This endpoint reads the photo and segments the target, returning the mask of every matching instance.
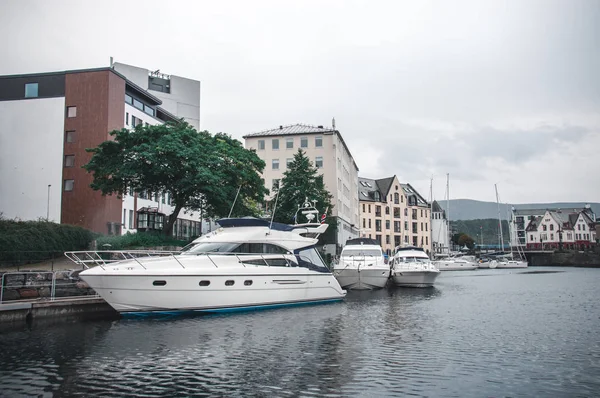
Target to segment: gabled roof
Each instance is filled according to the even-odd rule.
[[[537,216],[529,222],[525,229],[527,232],[536,231],[537,231],[537,227],[539,226],[543,216]]]
[[[378,192],[380,196],[380,200],[377,202],[385,201],[385,195],[382,194],[379,186],[376,180],[367,178],[359,177],[358,180],[358,191],[359,201],[369,201],[376,202],[375,197],[375,193]]]
[[[396,177],[395,174],[394,176],[377,180],[377,183],[379,187],[381,192],[384,197],[388,195],[391,188],[393,182]]]

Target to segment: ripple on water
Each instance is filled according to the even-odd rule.
[[[420,396],[594,396],[600,389],[600,340],[598,336],[600,305],[600,270],[561,269],[559,273],[478,272],[443,274],[434,289],[385,289],[373,292],[350,292],[344,303],[222,316],[179,317],[163,320],[156,319],[82,323],[3,333],[1,337],[3,350],[0,360],[0,394],[10,396],[28,395],[55,396],[202,396]]]

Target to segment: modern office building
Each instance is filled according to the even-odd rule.
[[[338,228],[336,253],[339,253],[346,241],[359,236],[358,215],[358,200],[356,196],[358,180],[358,168],[340,132],[333,127],[315,126],[300,124],[294,124],[249,134],[244,136],[246,149],[255,149],[257,154],[267,164],[263,173],[266,188],[270,190],[273,197],[273,187],[277,187],[298,148],[302,149],[323,176],[324,183],[327,189],[333,196],[332,202],[334,206],[332,215],[337,218]]]
[[[153,125],[177,120],[186,115],[173,113],[163,107],[163,101],[152,91],[135,83],[111,67],[7,76],[0,76],[0,211],[4,217],[24,220],[47,219],[55,222],[78,225],[102,234],[118,234],[128,231],[161,229],[165,214],[171,214],[169,194],[140,192],[121,198],[113,195],[103,196],[100,192],[91,189],[92,176],[82,168],[92,158],[85,148],[92,148],[111,138],[109,132],[116,129],[132,128],[139,124]],[[182,239],[200,234],[200,214],[181,212],[173,233]]]
[[[431,252],[431,243],[430,239],[431,231],[430,208],[426,200],[409,184],[400,183],[395,175],[387,178],[379,179],[372,179],[359,177],[358,193],[360,209],[360,236],[377,240],[388,255],[392,254],[395,247],[412,245],[423,248],[427,253]]]

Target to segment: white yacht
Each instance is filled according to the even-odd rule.
[[[455,271],[474,270],[478,268],[478,265],[466,258],[458,257],[450,257],[433,261],[433,263],[440,271]]]
[[[339,261],[334,266],[333,273],[343,289],[368,290],[385,287],[390,275],[390,267],[385,260],[381,247],[375,240],[364,238],[348,240],[341,253]]]
[[[490,262],[495,264],[496,268],[501,269],[505,269],[528,268],[528,262],[524,260],[520,259],[516,259],[511,255],[510,257],[498,258],[497,260],[493,260]]]
[[[477,264],[478,268],[483,269],[495,269],[497,266],[497,261],[489,260],[483,261],[485,260],[480,259]]]
[[[222,226],[218,230],[198,238],[178,253],[138,252],[66,252],[66,256],[77,263],[86,266],[97,265],[81,272],[80,277],[119,313],[137,313],[187,311],[221,312],[268,308],[292,305],[329,302],[342,300],[346,294],[324,263],[316,248],[317,237],[327,229],[327,224],[312,223],[313,215],[307,224],[295,225],[280,224],[254,218],[224,219],[217,222]]]
[[[407,247],[396,248],[396,252],[393,258],[392,263],[391,277],[397,286],[414,287],[432,287],[440,272],[433,264],[422,248],[409,246]]]

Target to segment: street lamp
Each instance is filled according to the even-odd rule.
[[[51,184],[48,184],[47,191],[47,215],[46,220],[48,223],[49,219],[49,208],[50,196],[50,192]]]

